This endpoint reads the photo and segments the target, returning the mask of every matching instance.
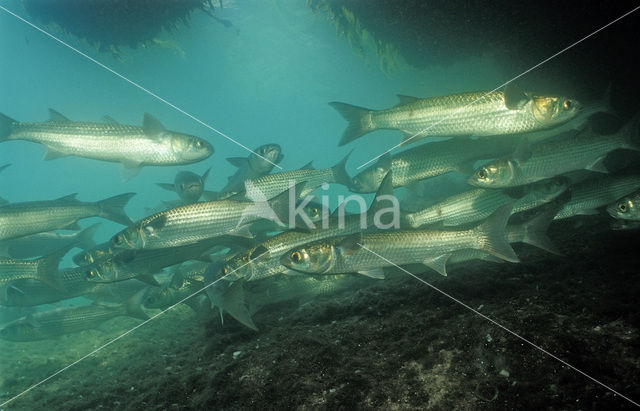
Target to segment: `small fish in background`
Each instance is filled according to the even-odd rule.
[[[608,153],[618,149],[626,149],[640,151],[640,113],[638,113],[615,134],[602,136],[597,134],[589,127],[574,135],[543,142],[530,146],[526,137],[522,139],[513,154],[490,162],[478,168],[467,180],[469,184],[479,187],[490,188],[499,188],[520,186],[573,171],[584,170],[606,173],[608,172],[603,162]]]
[[[281,147],[277,144],[266,144],[258,147],[247,157],[233,157],[227,158],[228,162],[237,167],[237,171],[233,175],[229,177],[226,186],[216,194],[210,195],[211,199],[223,199],[243,191],[245,181],[253,179],[269,174],[275,166],[283,160],[284,156],[281,152]]]
[[[158,186],[166,190],[176,192],[182,201],[186,204],[197,202],[201,197],[204,191],[204,184],[210,172],[211,168],[209,168],[201,176],[192,172],[184,171],[177,173],[173,184],[169,183],[157,183]]]
[[[76,193],[55,200],[12,203],[0,207],[0,240],[6,240],[33,234],[61,229],[70,230],[82,230],[77,223],[78,220],[96,216],[110,220],[123,225],[133,224],[123,209],[135,193],[126,193],[95,202],[82,202],[76,199]]]
[[[49,160],[71,155],[86,158],[119,163],[124,167],[124,178],[130,178],[136,175],[143,166],[168,166],[189,164],[206,159],[215,151],[207,141],[195,136],[166,130],[164,126],[152,115],[145,113],[143,119],[143,126],[122,125],[106,115],[103,123],[85,122],[73,122],[55,110],[49,109],[51,117],[49,121],[38,123],[20,123],[0,113],[0,142],[12,140],[24,140],[42,144],[47,150],[44,160]]]
[[[620,199],[614,203],[607,206],[606,210],[614,219],[623,220],[627,222],[640,222],[640,190],[633,193]]]
[[[21,342],[49,339],[90,329],[95,328],[106,321],[119,316],[127,316],[143,320],[149,319],[147,315],[141,307],[147,290],[144,289],[122,304],[115,306],[96,304],[77,307],[68,307],[39,312],[16,320],[4,326],[0,331],[0,339]]]
[[[342,146],[370,132],[381,129],[395,129],[403,131],[403,142],[415,142],[423,138],[431,136],[453,137],[458,136],[488,136],[532,132],[556,127],[574,118],[582,110],[582,105],[576,100],[560,96],[540,95],[530,92],[525,92],[510,84],[503,91],[477,92],[463,93],[424,99],[399,95],[400,103],[392,108],[381,110],[373,110],[338,102],[329,103],[349,123],[339,143]]]
[[[6,255],[13,258],[22,259],[31,258],[49,254],[59,249],[69,246],[73,246],[85,250],[90,249],[96,246],[93,237],[100,223],[96,223],[80,231],[68,234],[55,232],[49,232],[39,233],[0,242],[0,255]]]

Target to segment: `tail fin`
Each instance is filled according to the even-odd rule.
[[[100,223],[96,223],[84,229],[76,234],[76,241],[73,246],[80,248],[84,250],[90,249],[96,247],[96,244],[93,237]]]
[[[349,157],[353,151],[352,149],[339,163],[332,167],[334,178],[334,182],[343,185],[347,187],[351,186],[352,180],[348,174],[346,170],[346,164]]]
[[[479,237],[483,239],[483,243],[480,249],[507,261],[514,262],[519,262],[519,259],[509,244],[505,235],[505,228],[512,211],[512,204],[508,204],[499,208],[482,223],[474,229],[477,233]]]
[[[146,287],[134,295],[129,299],[123,303],[123,307],[126,315],[131,317],[136,318],[143,320],[147,320],[149,318],[142,308],[142,304],[150,288],[151,287]]]
[[[522,242],[539,248],[556,255],[563,255],[551,241],[547,234],[547,230],[557,213],[561,207],[558,205],[520,224],[507,227],[507,237],[510,242]]]
[[[299,183],[287,190],[268,200],[268,205],[282,223],[291,225],[295,223],[295,221],[290,221],[290,207],[295,207],[296,202],[295,201],[298,197],[300,192],[302,192],[306,182],[299,182]],[[290,198],[294,198],[294,201],[290,202]]]
[[[12,133],[14,125],[17,122],[11,118],[1,113],[0,114],[0,142],[8,140],[11,133]]]
[[[376,129],[376,128],[369,119],[369,121],[365,121],[367,117],[373,110],[339,102],[330,102],[329,105],[339,112],[349,124],[345,130],[339,143],[340,147]]]
[[[128,202],[136,193],[126,193],[111,197],[98,202],[101,207],[101,211],[99,216],[118,223],[129,226],[133,224],[132,220],[125,214],[124,208]]]
[[[617,133],[621,136],[624,141],[624,148],[633,150],[640,151],[640,112],[638,112],[625,124],[621,128]]]
[[[259,331],[254,323],[248,310],[245,303],[243,284],[242,281],[235,281],[227,286],[227,291],[220,289],[229,283],[225,281],[206,288],[205,291],[210,299],[213,306],[218,306],[221,311],[225,311],[242,324],[255,331]]]
[[[209,168],[205,171],[201,177],[201,179],[204,183],[205,182],[209,175],[211,168],[211,167]]]
[[[67,292],[61,282],[60,275],[58,269],[59,264],[62,258],[68,253],[70,249],[74,247],[72,244],[71,246],[67,246],[48,255],[43,257],[38,260],[37,270],[38,280],[60,291]]]

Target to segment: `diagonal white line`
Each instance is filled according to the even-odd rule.
[[[425,132],[446,120],[453,117],[460,112],[470,106],[481,100],[491,93],[496,91],[537,68],[570,49],[610,26],[638,10],[640,6],[639,6],[626,13],[577,41],[554,54],[504,83],[464,106],[458,109],[429,126],[385,151],[381,154],[374,157],[373,158],[357,167],[358,170],[397,148],[408,143],[408,141]]]
[[[125,81],[188,117],[237,145],[268,162],[281,170],[282,167],[259,154],[217,129],[204,122],[187,112],[154,93],[100,62],[77,49],[55,36],[0,5],[0,9],[1,9],[49,37],[65,46],[94,63],[115,75]]]
[[[502,325],[489,317],[474,309],[468,305],[436,287],[410,272],[401,267],[384,257],[363,245],[359,243],[357,243],[361,248],[373,254],[389,264],[397,268],[441,294],[466,308],[474,313],[535,348],[558,361],[608,390],[621,397],[640,408],[640,404],[621,394],[607,385],[594,378],[534,343]]]
[[[268,253],[264,252],[230,272],[179,301],[158,313],[106,343],[59,370],[37,383],[33,385],[2,403],[0,403],[0,407],[4,407],[4,406],[37,387],[41,385],[70,368],[89,357],[141,327],[180,304],[196,295],[252,262]]]

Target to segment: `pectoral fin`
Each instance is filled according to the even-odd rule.
[[[444,254],[439,256],[426,258],[423,260],[423,264],[436,271],[443,276],[447,276],[446,264],[451,254]]]

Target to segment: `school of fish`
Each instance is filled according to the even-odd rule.
[[[492,263],[519,263],[519,259],[511,245],[520,241],[554,254],[561,254],[546,231],[557,220],[598,213],[611,216],[613,229],[640,228],[640,173],[608,169],[606,159],[613,150],[640,151],[640,114],[636,114],[611,134],[596,133],[589,120],[596,113],[608,111],[607,100],[586,104],[565,96],[543,95],[509,85],[502,90],[473,92],[427,98],[400,96],[400,104],[387,109],[373,110],[339,102],[329,103],[348,123],[338,145],[345,145],[379,129],[401,130],[401,144],[421,144],[388,152],[351,177],[347,171],[350,152],[327,168],[317,169],[309,162],[297,170],[273,171],[284,156],[280,145],[271,142],[255,148],[248,156],[226,159],[238,170],[225,181],[211,181],[215,162],[203,172],[178,171],[173,182],[153,182],[176,195],[158,206],[150,204],[148,215],[133,222],[124,210],[134,193],[127,192],[107,198],[77,199],[76,193],[53,199],[33,197],[32,201],[12,202],[10,198],[0,198],[0,306],[24,308],[26,315],[0,325],[0,339],[19,342],[49,339],[97,327],[115,317],[124,316],[144,320],[153,313],[183,303],[195,311],[199,320],[228,315],[252,330],[258,330],[252,315],[263,307],[286,300],[311,298],[349,290],[398,274],[393,268],[421,264],[426,271],[446,275],[464,262],[466,269]],[[133,178],[142,167],[183,166],[208,160],[215,150],[206,139],[166,129],[153,115],[143,114],[142,126],[121,124],[107,116],[101,122],[73,121],[51,108],[49,121],[23,123],[0,113],[0,143],[30,145],[12,140],[21,140],[40,144],[46,149],[45,160],[74,156],[122,164],[124,180]],[[345,186],[353,195],[332,210],[317,194],[331,185]],[[80,219],[103,218],[123,226],[108,238],[94,239],[99,224],[79,225]],[[85,305],[67,306],[64,301],[84,296]],[[61,261],[71,252],[74,265],[63,267]],[[454,185],[442,179],[446,174],[459,180]],[[221,183],[216,191],[205,187]],[[62,302],[56,309],[47,305]]]

